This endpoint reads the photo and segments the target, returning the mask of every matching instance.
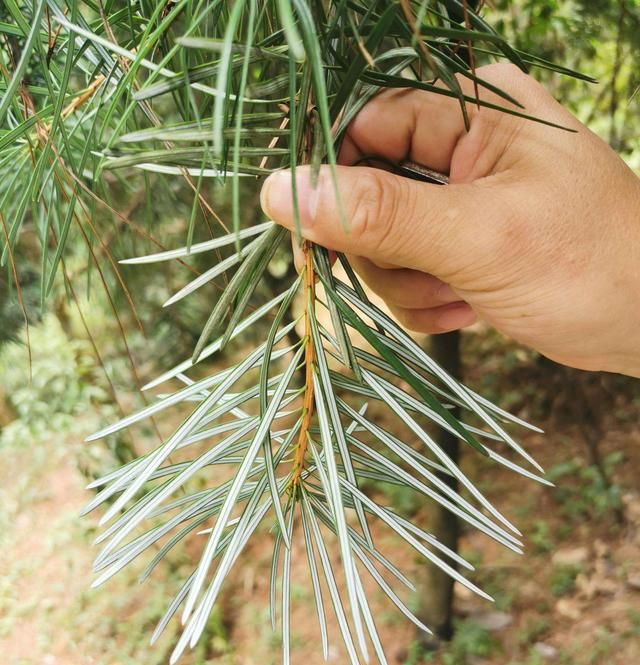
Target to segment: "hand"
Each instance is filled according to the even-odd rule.
[[[303,237],[333,250],[345,252],[369,286],[383,297],[401,323],[418,332],[442,332],[468,326],[479,316],[504,333],[561,363],[584,369],[613,371],[640,376],[640,181],[621,159],[604,143],[557,103],[537,82],[510,65],[492,65],[478,69],[478,75],[514,96],[530,114],[575,130],[569,132],[469,104],[470,130],[466,132],[457,101],[420,90],[385,91],[368,104],[351,124],[339,156],[340,165],[354,164],[361,156],[373,154],[395,162],[409,159],[450,175],[449,186],[425,184],[378,169],[356,166],[338,166],[339,190],[349,229],[344,231],[329,170],[323,167],[316,188],[311,187],[308,168],[296,171]],[[267,178],[261,194],[264,211],[279,224],[294,229],[290,172],[278,172]],[[481,88],[481,98],[504,106],[504,102]],[[466,79],[459,80],[467,95],[474,91]]]

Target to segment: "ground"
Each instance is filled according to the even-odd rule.
[[[635,384],[608,378],[579,384],[575,374],[567,375],[494,339],[470,336],[464,344],[468,379],[490,397],[501,396],[502,403],[546,428],[546,435],[531,433],[519,437],[557,484],[551,489],[519,479],[505,470],[488,465],[471,452],[465,455],[466,471],[524,532],[527,549],[523,557],[504,551],[477,533],[466,532],[460,550],[478,566],[474,579],[496,597],[493,606],[456,587],[457,634],[453,642],[438,652],[419,654],[415,648],[414,633],[403,617],[374,593],[374,614],[382,632],[390,664],[491,665],[631,665],[640,661],[640,487],[637,483],[640,392]],[[136,576],[142,568],[126,571],[99,590],[90,590],[97,517],[78,518],[79,511],[90,496],[80,462],[87,453],[81,426],[72,434],[4,446],[0,472],[0,665],[159,665],[167,662],[177,625],[153,647],[148,646],[148,638],[189,565],[190,552],[183,552],[139,587]],[[268,581],[272,541],[267,532],[249,546],[199,649],[181,661],[186,664],[263,665],[280,663],[279,638],[272,633],[268,613]],[[293,664],[318,665],[323,662],[301,543],[293,544]],[[606,485],[591,464],[575,407],[578,394],[598,403],[598,417],[590,422],[610,485]],[[410,551],[395,552],[393,538],[381,527],[373,535],[409,574],[418,564]],[[392,499],[422,522],[428,520],[425,507],[398,495]],[[330,662],[346,663],[342,650],[330,652]]]

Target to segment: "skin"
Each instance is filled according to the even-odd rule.
[[[582,369],[612,371],[640,377],[640,181],[611,148],[577,120],[530,77],[509,65],[492,65],[478,69],[479,76],[513,95],[531,115],[576,130],[572,133],[469,104],[470,129],[466,132],[457,101],[427,92],[413,90],[385,91],[369,103],[350,125],[339,157],[338,186],[349,229],[344,230],[329,169],[323,169],[314,189],[307,168],[299,168],[296,175],[303,237],[323,246],[346,253],[367,284],[384,299],[400,322],[412,330],[433,334],[463,328],[481,318],[505,334],[560,363]],[[361,156],[373,154],[395,162],[409,159],[450,175],[450,184],[444,187],[410,180],[379,169],[353,165]],[[280,225],[294,229],[290,172],[282,171],[271,175],[263,185],[261,199],[264,212]],[[482,88],[480,98],[505,106],[505,102]],[[467,94],[473,95],[473,87],[462,77],[459,82]]]

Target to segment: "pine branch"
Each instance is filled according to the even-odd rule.
[[[183,385],[90,437],[92,441],[135,426],[176,406],[191,410],[184,422],[156,448],[90,484],[97,493],[84,512],[106,505],[95,568],[98,586],[152,548],[159,547],[141,576],[145,579],[176,545],[208,535],[199,560],[152,635],[154,642],[181,608],[183,630],[170,659],[172,663],[197,643],[226,580],[250,540],[267,524],[274,534],[270,603],[275,628],[279,585],[284,664],[290,660],[290,598],[293,540],[303,538],[325,656],[330,650],[326,616],[332,607],[351,664],[367,659],[369,645],[380,663],[386,662],[363,578],[368,575],[407,619],[426,631],[388,579],[414,587],[378,546],[375,529],[386,527],[401,541],[482,598],[489,596],[462,573],[474,569],[456,553],[361,490],[363,480],[406,486],[433,501],[508,549],[523,551],[518,530],[431,437],[421,422],[430,420],[485,457],[529,479],[545,483],[541,468],[507,431],[507,425],[531,427],[482,398],[449,376],[391,319],[371,303],[344,255],[338,257],[349,283],[334,275],[326,250],[305,242],[303,274],[263,303],[257,288],[284,243],[285,231],[269,222],[242,227],[240,177],[250,179],[290,167],[296,211],[295,170],[299,164],[327,164],[335,177],[336,156],[349,123],[372,97],[387,88],[419,88],[458,99],[463,114],[468,102],[545,123],[545,118],[530,118],[511,96],[482,80],[475,66],[502,57],[525,69],[537,65],[568,75],[573,72],[513,49],[466,1],[422,2],[310,2],[306,0],[189,0],[104,7],[70,0],[42,0],[29,9],[7,0],[8,21],[0,23],[0,40],[19,40],[19,56],[0,60],[4,94],[0,106],[0,211],[7,222],[0,243],[3,263],[12,263],[29,215],[39,220],[44,300],[67,250],[74,222],[89,200],[110,206],[107,175],[152,188],[183,182],[206,221],[217,216],[206,195],[208,182],[231,185],[232,231],[193,243],[195,213],[188,225],[185,246],[123,261],[147,266],[229,247],[235,251],[189,282],[164,304],[169,306],[234,271],[213,307],[192,355],[145,386],[146,390],[177,380]],[[266,317],[274,317],[263,340],[236,363],[219,372],[190,379],[189,372],[246,332],[264,327]],[[416,449],[375,421],[383,408],[418,445]],[[229,480],[209,487],[211,466],[226,466]],[[299,318],[283,323],[298,293],[303,303]],[[287,334],[299,323],[305,328],[301,342],[287,345]],[[332,567],[328,547],[334,537],[341,556],[338,570]],[[463,95],[457,75],[473,80],[475,95]],[[497,94],[507,105],[486,103],[484,90]],[[442,474],[457,479],[466,496],[442,479]],[[106,246],[102,249],[112,272],[119,274]],[[369,348],[354,341],[357,332]]]

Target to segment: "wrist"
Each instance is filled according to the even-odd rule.
[[[611,357],[611,371],[640,378],[640,178],[632,176],[631,189],[621,198],[624,202],[623,215],[623,232],[619,234],[623,248],[622,261],[613,263],[611,281],[620,292],[620,319],[611,318],[610,324],[617,334],[619,351]]]

